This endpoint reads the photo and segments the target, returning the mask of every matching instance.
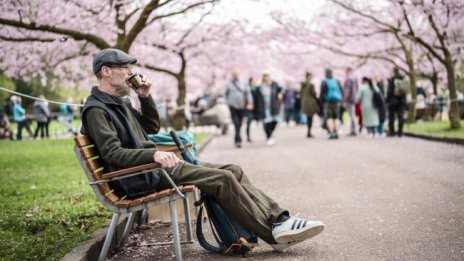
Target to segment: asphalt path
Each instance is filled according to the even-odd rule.
[[[259,248],[255,249],[248,259],[259,260],[464,260],[464,146],[447,144],[412,138],[379,138],[371,139],[364,135],[349,137],[342,134],[339,140],[328,140],[322,129],[314,129],[315,138],[305,138],[306,126],[284,127],[279,125],[275,133],[276,145],[266,146],[262,127],[253,124],[252,143],[244,143],[240,150],[233,146],[232,133],[214,138],[200,154],[200,160],[222,163],[234,163],[240,165],[255,184],[294,215],[305,218],[322,220],[327,226],[321,235],[294,246],[283,253],[274,252],[271,247],[262,241]],[[183,260],[236,260],[237,257],[220,256],[209,253],[198,245],[183,246]],[[149,254],[147,249],[141,249],[143,253],[131,252],[139,259],[149,255],[151,260],[173,258],[163,255]],[[130,255],[121,255],[113,260],[126,260]],[[168,254],[173,249],[166,249]]]

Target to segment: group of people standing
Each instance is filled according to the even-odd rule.
[[[254,78],[249,78],[249,84],[239,81],[239,74],[237,70],[232,70],[232,79],[226,83],[225,95],[226,103],[229,107],[233,124],[235,129],[235,134],[234,138],[235,146],[239,148],[242,146],[241,129],[243,119],[247,117],[247,128],[246,126],[247,141],[251,143],[250,130],[250,125],[253,120],[262,121],[266,138],[266,145],[273,145],[275,141],[272,136],[277,125],[280,120],[280,111],[281,101],[283,97],[283,89],[277,82],[273,81],[269,73],[262,74],[262,81],[259,86]]]
[[[325,69],[325,76],[320,85],[320,91],[318,96],[313,80],[312,72],[306,72],[305,79],[301,84],[301,88],[299,92],[289,90],[285,91],[277,82],[273,81],[269,73],[263,73],[261,84],[257,84],[255,78],[250,78],[248,84],[239,80],[239,72],[233,69],[231,79],[226,83],[225,90],[226,103],[229,107],[235,130],[234,141],[237,148],[242,147],[241,128],[243,119],[246,118],[246,129],[247,141],[251,143],[250,126],[253,120],[262,121],[267,145],[273,145],[275,141],[272,135],[281,117],[280,109],[283,102],[285,106],[285,116],[287,123],[290,114],[297,115],[286,103],[287,99],[289,104],[299,102],[298,107],[306,116],[307,132],[307,137],[312,138],[313,115],[318,114],[322,119],[322,127],[327,130],[329,139],[338,139],[343,111],[348,111],[350,122],[350,136],[356,136],[365,126],[369,136],[384,135],[384,124],[388,111],[389,123],[389,136],[402,135],[406,97],[395,91],[396,81],[405,78],[399,72],[398,68],[394,68],[394,75],[386,82],[387,89],[385,93],[385,82],[375,78],[362,77],[360,85],[351,68],[346,68],[346,78],[343,85],[334,77],[331,69]],[[398,131],[394,132],[395,115],[398,120]],[[286,93],[294,93],[295,97],[288,97]]]

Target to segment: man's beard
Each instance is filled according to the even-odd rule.
[[[128,84],[125,79],[122,79],[118,77],[114,78],[111,83],[115,88],[116,89],[116,93],[120,96],[124,96],[129,94],[130,90],[130,88]]]

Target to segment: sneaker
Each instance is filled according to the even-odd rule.
[[[266,145],[271,146],[275,144],[275,140],[271,138],[266,141]]]
[[[277,251],[282,252],[287,248],[319,234],[324,230],[324,224],[320,221],[314,221],[308,220],[292,217],[289,218],[289,219],[281,223],[276,223],[273,225],[272,234],[277,244],[270,245]]]

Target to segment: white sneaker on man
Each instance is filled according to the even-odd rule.
[[[319,234],[324,230],[324,226],[323,222],[319,221],[314,221],[308,220],[292,217],[289,218],[289,219],[281,223],[275,223],[273,229],[272,234],[277,244],[270,245],[277,251],[282,252],[287,248]]]

